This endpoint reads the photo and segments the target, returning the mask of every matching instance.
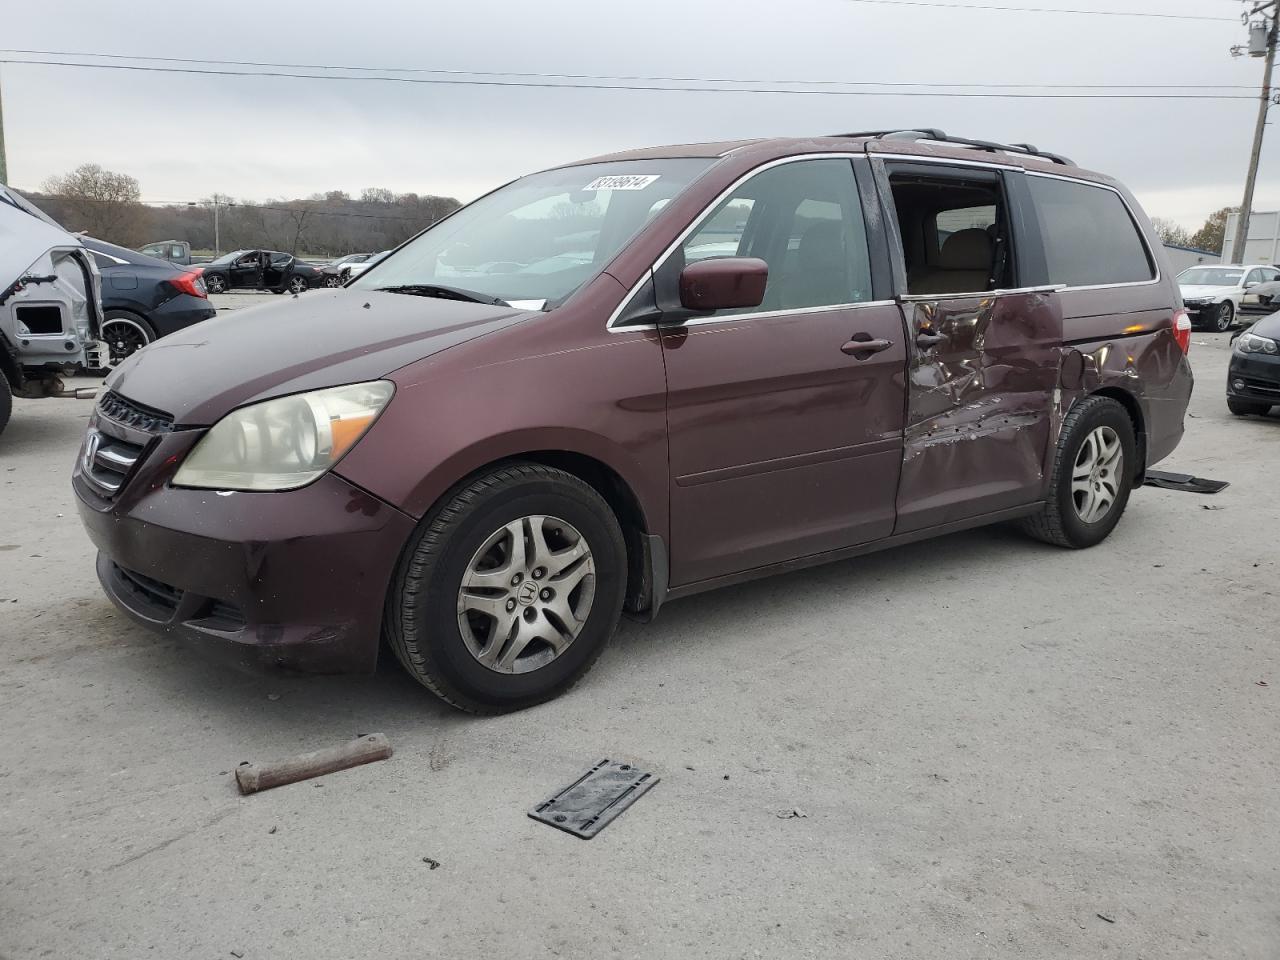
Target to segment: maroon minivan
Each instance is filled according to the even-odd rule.
[[[221,317],[139,351],[107,379],[74,471],[74,485],[107,595],[143,625],[250,653],[271,663],[319,671],[370,671],[383,638],[414,677],[458,708],[487,713],[529,706],[567,690],[596,660],[623,613],[650,620],[665,601],[735,582],[975,526],[1015,520],[1032,536],[1066,547],[1089,547],[1108,536],[1147,469],[1178,444],[1191,388],[1188,320],[1162,249],[1134,198],[1118,183],[1035,148],[950,138],[936,129],[666,147],[625,152],[537,173],[497,189],[418,235],[346,287]]]

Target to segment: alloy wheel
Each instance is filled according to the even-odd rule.
[[[114,317],[106,321],[102,327],[102,336],[109,349],[109,366],[113,368],[152,341],[149,333],[139,322],[123,317]]]
[[[1096,428],[1088,434],[1080,448],[1072,472],[1071,497],[1077,515],[1086,523],[1097,523],[1109,513],[1120,491],[1124,465],[1123,449],[1119,436],[1112,427],[1103,425]]]
[[[226,285],[224,280],[220,275],[215,274],[204,277],[206,288],[209,293],[218,294],[224,292]]]
[[[1224,332],[1231,328],[1233,317],[1233,309],[1232,304],[1228,301],[1220,305],[1216,314],[1215,321],[1216,329],[1220,332]]]
[[[328,275],[325,280],[325,286],[331,288],[341,287],[343,282],[339,276],[335,275]]]
[[[580,633],[590,613],[595,594],[596,574],[594,558],[588,542],[574,526],[556,517],[533,515],[509,522],[491,534],[477,550],[465,569],[457,598],[457,622],[467,649],[480,664],[499,673],[525,673],[543,667],[564,653]]]
[[[289,280],[289,289],[295,295],[308,290],[308,283],[306,279],[302,277],[295,276]]]

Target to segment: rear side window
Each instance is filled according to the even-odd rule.
[[[1027,180],[1041,226],[1050,283],[1078,286],[1140,282],[1154,279],[1155,270],[1137,227],[1120,196],[1110,189],[1039,176],[1028,176]]]

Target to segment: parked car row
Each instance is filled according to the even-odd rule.
[[[1280,269],[1270,265],[1256,264],[1252,265],[1198,265],[1187,268],[1177,276],[1183,302],[1194,327],[1224,332],[1230,330],[1242,314],[1269,313],[1272,299],[1280,290]]]

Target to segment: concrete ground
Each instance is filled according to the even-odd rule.
[[[1196,334],[1192,354],[1198,382],[1186,439],[1166,466],[1232,482],[1218,497],[1143,488],[1108,542],[1085,553],[1054,550],[997,527],[670,603],[652,626],[626,625],[590,676],[564,699],[513,716],[471,719],[440,704],[389,661],[373,678],[297,678],[237,673],[132,625],[100,594],[67,479],[90,401],[19,402],[0,446],[0,958],[706,957],[921,958],[1273,958],[1280,955],[1280,671],[1277,667],[1280,420],[1231,418],[1223,404],[1226,335]],[[526,810],[603,757],[623,757],[659,774],[662,782],[588,843],[528,819]],[[238,762],[324,747],[373,730],[391,737],[391,760],[241,799],[231,772]]]

